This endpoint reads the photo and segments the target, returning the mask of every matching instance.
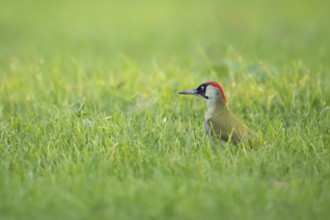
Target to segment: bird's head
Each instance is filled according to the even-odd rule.
[[[200,85],[195,89],[186,90],[179,93],[179,94],[190,95],[196,95],[201,97],[207,100],[208,101],[212,100],[217,101],[221,101],[226,104],[227,104],[226,95],[225,97],[224,91],[221,86],[217,83],[212,81],[213,82],[206,82]]]

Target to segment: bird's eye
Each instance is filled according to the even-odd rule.
[[[201,89],[199,90],[204,91],[205,89],[205,87],[203,86],[199,88]]]

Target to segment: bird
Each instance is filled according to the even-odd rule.
[[[205,116],[204,125],[207,134],[220,140],[224,142],[229,142],[231,139],[235,144],[239,144],[247,140],[252,140],[256,133],[247,126],[237,117],[230,111],[226,97],[223,88],[217,82],[211,81],[200,84],[196,89],[186,90],[178,93],[184,95],[195,95],[200,97],[206,100],[207,104],[207,111]]]

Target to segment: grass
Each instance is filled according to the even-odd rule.
[[[184,1],[144,2],[102,1],[93,2],[64,1],[55,2],[30,0],[25,2],[2,1],[0,12],[0,156],[0,219],[246,219],[327,219],[330,213],[330,166],[329,159],[330,133],[329,44],[328,1],[303,1],[297,2],[259,1]],[[204,134],[203,121],[206,105],[202,99],[178,96],[179,91],[195,87],[207,80],[214,80],[221,83],[226,93],[230,108],[252,128],[260,133],[263,140],[251,148],[229,144],[226,148],[219,147]]]

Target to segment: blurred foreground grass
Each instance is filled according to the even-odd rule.
[[[0,219],[54,219],[65,218],[76,219],[107,218],[122,219],[218,219],[222,217],[228,219],[328,219],[330,202],[329,123],[330,106],[329,45],[330,33],[327,1],[239,1],[55,1],[0,1],[0,20]],[[226,92],[231,109],[247,122],[252,128],[263,134],[265,142],[252,149],[231,146],[225,149],[217,148],[204,134],[202,123],[206,106],[201,99],[177,96],[178,91],[196,86],[206,80],[220,81]],[[81,107],[82,117],[76,117]]]

